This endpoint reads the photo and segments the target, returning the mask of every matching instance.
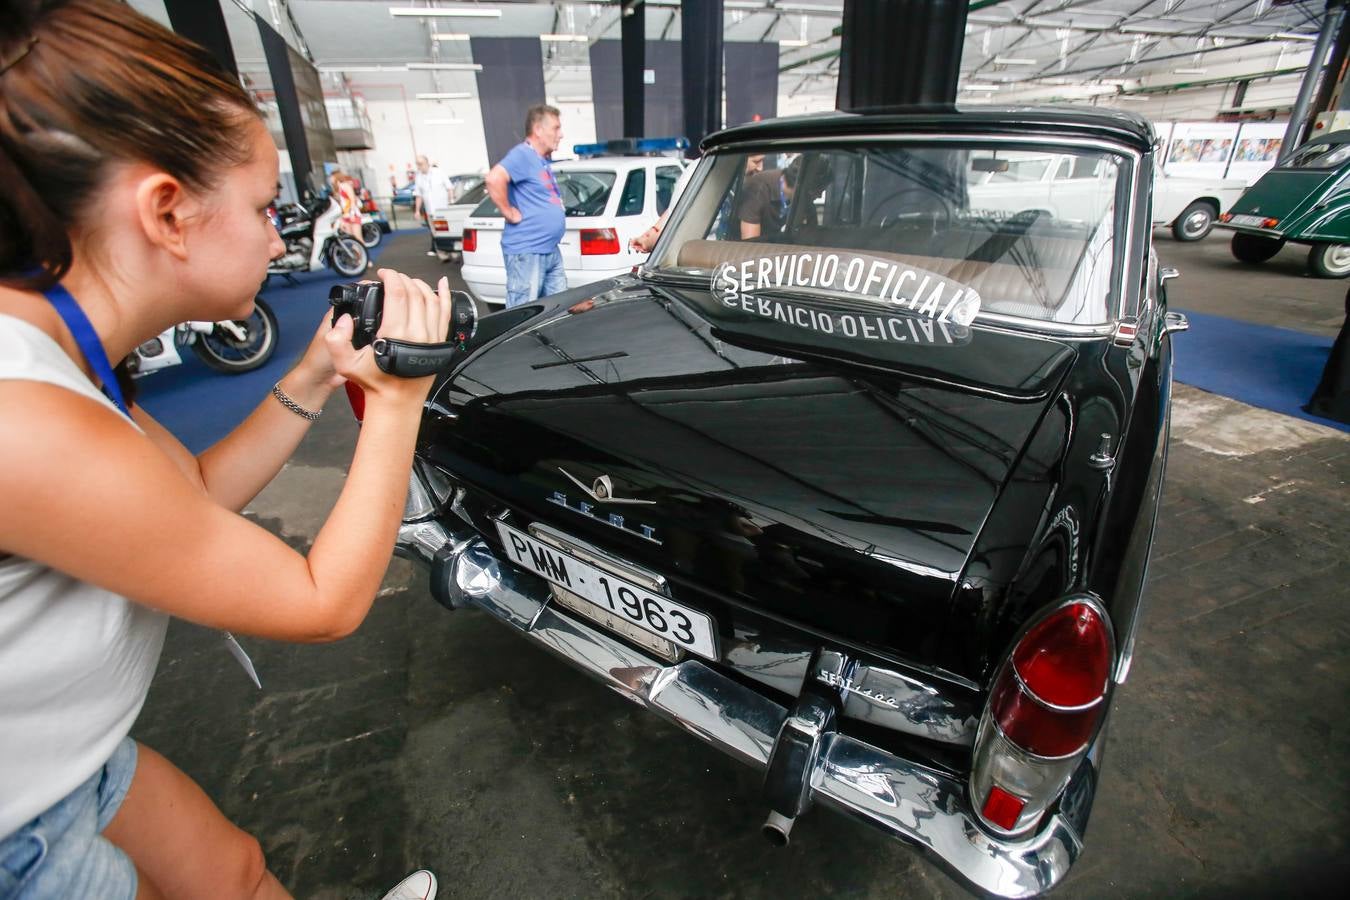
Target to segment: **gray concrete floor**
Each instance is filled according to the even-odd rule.
[[[773,849],[761,838],[757,775],[573,672],[479,613],[446,612],[429,598],[422,573],[395,559],[370,618],[354,637],[333,646],[299,647],[247,639],[266,688],[258,693],[211,632],[176,622],[135,736],[167,754],[201,783],[227,814],[262,840],[274,872],[301,898],[376,898],[408,870],[431,866],[450,897],[963,897],[965,891],[904,845],[826,811],[815,810],[796,826],[790,848]],[[1170,463],[1138,653],[1130,679],[1115,695],[1104,769],[1083,857],[1057,893],[1063,897],[1216,897],[1340,895],[1349,867],[1350,735],[1344,723],[1350,685],[1347,525],[1350,521],[1350,436],[1183,387],[1177,389]],[[1196,245],[1179,245],[1159,233],[1159,256],[1184,272],[1171,293],[1176,306],[1331,334],[1339,326],[1345,283],[1305,279],[1293,250],[1254,270],[1231,261],[1223,234]],[[356,430],[335,402],[291,462],[246,515],[305,550],[341,486]],[[420,236],[400,236],[380,260],[426,277],[455,269],[424,256]]]

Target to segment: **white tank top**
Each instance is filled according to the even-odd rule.
[[[12,833],[71,792],[108,760],[142,708],[161,650],[169,617],[32,560],[0,555],[0,840]],[[90,381],[49,335],[25,321],[0,313],[0,379],[46,382],[82,394],[108,406],[119,417],[126,418]],[[23,428],[22,423],[8,421],[0,409],[0,428]],[[5,514],[6,501],[0,496],[0,516]],[[94,535],[72,535],[72,540],[88,539]]]

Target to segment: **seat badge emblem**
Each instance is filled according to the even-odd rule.
[[[595,479],[592,489],[593,495],[599,500],[603,501],[611,497],[613,492],[611,479],[607,475],[603,475]]]
[[[632,498],[623,498],[614,496],[614,489],[612,479],[607,475],[602,475],[596,478],[592,485],[587,485],[563,468],[557,467],[559,471],[579,488],[597,502],[638,505],[656,505],[655,501]]]

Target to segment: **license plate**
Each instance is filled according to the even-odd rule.
[[[534,573],[592,605],[624,624],[629,624],[700,656],[718,660],[713,620],[704,614],[580,559],[499,521],[497,527],[509,560]]]
[[[1235,215],[1230,218],[1229,224],[1256,227],[1261,227],[1264,221],[1264,217],[1252,215]]]

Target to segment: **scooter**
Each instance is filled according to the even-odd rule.
[[[266,364],[276,350],[278,335],[278,325],[276,316],[262,297],[257,296],[253,313],[246,319],[220,322],[190,321],[173,326],[135,349],[129,359],[129,367],[133,376],[138,377],[181,363],[178,347],[187,346],[209,367],[221,372],[236,374],[254,370]]]
[[[319,197],[310,207],[293,204],[269,207],[269,215],[286,244],[286,252],[269,264],[268,275],[280,275],[293,281],[293,274],[314,271],[330,266],[344,277],[355,278],[364,274],[369,262],[366,248],[361,241],[339,230],[337,226],[341,215],[341,205],[334,196]]]

